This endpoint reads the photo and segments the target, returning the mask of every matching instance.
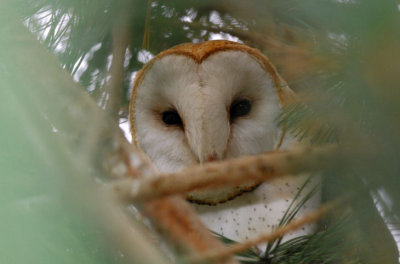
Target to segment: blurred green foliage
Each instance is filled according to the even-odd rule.
[[[82,173],[75,167],[70,165],[70,159],[65,154],[67,148],[54,133],[54,129],[35,107],[31,104],[21,88],[11,81],[10,75],[5,74],[5,66],[0,75],[0,118],[1,122],[0,139],[0,263],[119,263],[123,263],[118,252],[109,249],[109,245],[103,242],[106,235],[94,218],[93,214],[77,206],[77,197],[82,197],[82,188],[69,189],[65,194],[66,181],[73,175]],[[10,65],[4,59],[4,45],[0,56],[2,65]]]
[[[400,239],[400,124],[400,84],[399,80],[400,58],[400,21],[399,2],[394,0],[379,1],[373,0],[275,0],[267,1],[211,0],[173,1],[47,0],[11,1],[7,0],[0,11],[2,28],[0,51],[0,202],[1,208],[0,263],[116,263],[115,252],[104,253],[101,244],[101,235],[81,218],[74,216],[77,208],[59,195],[60,187],[71,172],[74,163],[66,165],[57,153],[63,153],[64,144],[54,139],[53,126],[38,109],[37,104],[47,105],[50,97],[31,101],[26,92],[31,76],[18,75],[18,60],[12,61],[8,53],[18,36],[4,29],[13,20],[24,24],[49,51],[57,57],[59,63],[91,96],[103,109],[107,102],[109,72],[113,50],[113,35],[123,22],[128,25],[127,48],[125,55],[123,78],[123,92],[120,101],[120,118],[126,118],[130,89],[135,74],[151,56],[174,45],[185,42],[198,42],[216,38],[225,38],[244,42],[261,50],[268,56],[303,101],[286,109],[278,122],[287,126],[292,133],[315,144],[337,142],[352,167],[338,165],[336,170],[324,172],[324,200],[329,201],[349,194],[351,198],[345,211],[351,211],[351,225],[340,229],[347,251],[340,247],[342,263],[398,263],[398,246]],[[317,233],[313,239],[318,238],[314,246],[332,245],[324,242],[322,233]],[[24,56],[35,56],[35,50],[26,45]],[[37,77],[39,85],[46,85],[46,75]],[[57,109],[57,104],[53,103],[48,109]],[[291,252],[287,246],[279,252]],[[60,128],[58,133],[69,134]],[[41,67],[41,61],[36,61],[37,67]]]

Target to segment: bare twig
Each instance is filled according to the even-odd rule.
[[[301,148],[288,151],[276,151],[254,156],[248,156],[240,158],[218,162],[209,163],[199,166],[193,166],[176,173],[166,174],[161,174],[156,177],[151,177],[144,179],[117,181],[111,184],[111,188],[118,192],[120,196],[132,199],[143,198],[154,198],[173,194],[186,193],[190,191],[206,188],[240,184],[250,181],[267,181],[277,177],[292,174],[297,174],[309,171],[317,171],[334,165],[335,147],[331,146],[308,148]]]
[[[148,0],[146,11],[146,15],[144,32],[142,44],[142,48],[145,49],[149,50],[150,44],[150,30],[151,12],[151,0]]]
[[[124,71],[124,60],[130,34],[129,27],[129,15],[127,10],[130,10],[129,6],[122,10],[121,11],[121,17],[118,21],[114,27],[113,34],[113,46],[112,61],[111,66],[109,72],[110,76],[110,80],[107,85],[108,99],[106,103],[105,109],[110,115],[112,120],[117,124],[119,119],[119,111],[122,98],[123,83]]]

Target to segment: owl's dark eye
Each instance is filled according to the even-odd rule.
[[[169,110],[162,113],[162,121],[167,125],[169,125],[182,126],[182,122],[181,118],[177,112],[172,110]]]
[[[234,101],[231,106],[230,111],[230,121],[232,122],[236,119],[238,118],[249,114],[251,110],[252,106],[249,100],[247,99],[239,99],[241,100]]]

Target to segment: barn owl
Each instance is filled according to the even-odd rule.
[[[228,41],[210,41],[198,44],[182,44],[160,53],[144,66],[136,76],[130,102],[130,122],[133,142],[146,153],[160,172],[175,172],[192,165],[256,154],[292,146],[295,142],[289,134],[283,132],[276,124],[276,119],[283,105],[293,97],[293,93],[268,60],[261,52],[246,45]],[[256,182],[210,190],[191,192],[187,198],[193,202],[202,219],[211,230],[236,241],[242,242],[269,231],[276,227],[287,208],[305,181],[305,176],[297,177],[287,177],[260,185]],[[314,197],[303,208],[301,214],[319,205],[318,197]],[[290,235],[296,236],[310,232],[310,226]],[[309,185],[303,193],[312,187]]]

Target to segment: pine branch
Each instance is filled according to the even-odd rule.
[[[309,200],[317,191],[317,190],[321,188],[320,184],[319,184],[315,186],[299,201],[298,200],[304,190],[309,183],[310,183],[312,176],[309,176],[309,177],[300,188],[290,204],[286,210],[285,214],[284,214],[279,223],[278,226],[283,226],[287,224],[295,218],[298,213]],[[269,255],[279,247],[282,241],[282,237],[273,242],[269,243],[268,243],[265,254],[267,256]]]
[[[129,179],[117,181],[109,184],[108,188],[115,190],[119,196],[131,199],[143,199],[159,197],[174,194],[180,194],[195,190],[206,188],[215,188],[221,186],[232,185],[250,181],[266,181],[289,174],[297,174],[305,172],[316,171],[334,167],[338,165],[338,156],[335,147],[331,146],[307,148],[301,148],[288,151],[276,151],[255,156],[250,156],[224,161],[210,163],[199,166],[193,166],[176,173],[166,174],[161,174],[155,177],[145,178],[133,180]]]

